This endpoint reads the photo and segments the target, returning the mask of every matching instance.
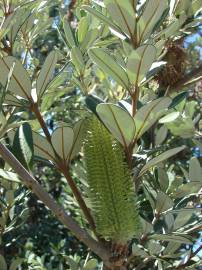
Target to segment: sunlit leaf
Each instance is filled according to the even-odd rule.
[[[64,160],[66,160],[67,159],[71,149],[72,145],[73,145],[74,135],[72,128],[68,126],[62,126],[55,129],[51,137],[51,140],[54,148],[59,156]]]
[[[187,183],[179,186],[175,192],[173,194],[174,197],[177,198],[181,198],[189,195],[198,193],[201,188],[202,188],[202,183],[197,181],[198,182],[192,182],[194,181]]]
[[[132,141],[135,135],[135,124],[133,119],[130,114],[120,107],[116,105],[107,103],[102,103],[97,106],[97,112],[100,118],[106,126],[109,129],[116,139],[120,141],[124,146],[128,146]]]
[[[110,18],[107,17],[97,10],[96,9],[89,6],[84,5],[83,7],[82,5],[82,8],[97,18],[102,22],[104,23],[113,29],[118,32],[122,32],[121,31],[118,26],[115,25]]]
[[[177,216],[174,222],[173,229],[174,230],[179,229],[185,225],[190,219],[193,214],[193,211],[181,211]]]
[[[155,100],[145,105],[138,110],[135,116],[136,133],[136,137],[137,139],[141,137],[143,134],[145,132],[161,117],[163,112],[167,109],[170,104],[172,100],[171,99],[167,97],[163,97]]]
[[[187,235],[171,234],[156,234],[149,236],[149,239],[153,239],[161,241],[175,242],[177,243],[188,244],[192,245],[193,243],[192,239],[188,236]]]
[[[15,10],[13,18],[12,25],[9,30],[8,35],[7,34],[9,41],[12,43],[10,44],[14,44],[17,35],[20,29],[24,23],[28,18],[30,16],[30,12],[29,11],[22,8],[19,8]]]
[[[78,72],[79,73],[83,71],[85,66],[84,60],[81,52],[79,48],[74,46],[75,47],[72,47],[71,51],[71,55],[72,63],[73,63],[75,67]]]
[[[86,34],[81,44],[80,43],[80,47],[81,51],[85,53],[88,48],[93,45],[93,44],[96,40],[99,35],[99,33],[98,29],[90,29]]]
[[[29,99],[31,95],[31,81],[28,74],[19,60],[11,56],[9,56],[0,59],[1,72],[0,73],[0,83],[5,87],[6,87],[7,81],[8,76],[11,69],[13,68],[12,77],[11,75],[10,81],[8,86],[8,90],[15,94],[24,98]]]
[[[148,256],[148,254],[144,249],[139,247],[138,245],[134,243],[132,246],[132,254],[135,256],[144,258]]]
[[[177,105],[185,99],[186,99],[187,95],[188,97],[188,93],[189,92],[185,91],[183,92],[182,92],[177,95],[173,98],[172,102],[169,107],[169,109],[176,107]]]
[[[157,131],[155,135],[155,145],[161,145],[164,141],[166,138],[168,134],[168,130],[166,126],[164,125],[162,125]]]
[[[85,38],[86,35],[88,31],[89,25],[89,18],[88,20],[87,16],[84,17],[83,16],[79,22],[78,27],[78,33],[77,31],[78,39],[79,43],[82,43]]]
[[[30,126],[28,123],[24,123],[17,129],[13,142],[13,147],[12,145],[13,152],[18,159],[25,167],[30,169],[32,165],[33,159],[34,149],[33,142],[32,131]]]
[[[202,168],[201,168],[199,160],[195,157],[193,157],[190,159],[189,166],[189,177],[190,181],[196,182],[199,181],[199,182],[202,181]]]
[[[167,210],[172,208],[174,204],[172,200],[168,195],[161,191],[159,192],[158,193],[156,199],[156,205],[155,210],[157,213],[161,213]]]
[[[181,112],[176,111],[178,112],[174,111],[176,112],[172,112],[168,114],[159,120],[159,123],[167,123],[171,122],[175,120],[179,117],[180,113]]]
[[[98,104],[103,103],[104,103],[104,101],[98,97],[94,95],[88,95],[85,100],[86,104],[88,108],[89,109],[94,113],[97,115],[96,108]]]
[[[52,78],[55,68],[57,61],[57,53],[56,51],[52,51],[47,57],[44,64],[43,65],[39,75],[37,79],[36,86],[37,95],[42,96],[44,92],[45,91],[48,84]]]
[[[89,55],[92,61],[96,63],[106,74],[110,76],[119,84],[127,89],[129,85],[129,83],[127,75],[124,69],[107,53],[102,49],[98,48],[93,48],[89,50]]]
[[[77,122],[76,122],[74,126],[73,125],[73,130],[74,136],[72,146],[69,155],[69,159],[73,159],[79,152],[81,148],[83,142],[85,131],[85,121],[81,120]]]
[[[1,177],[6,180],[13,182],[20,183],[20,179],[19,179],[18,175],[12,172],[4,170],[5,169],[0,169],[0,177]]]
[[[96,259],[90,259],[83,268],[83,270],[92,270],[96,269],[98,263]]]
[[[147,1],[146,7],[137,24],[138,42],[140,43],[149,37],[149,36],[152,32],[153,29],[155,25],[161,17],[163,13],[167,7],[167,1],[165,0],[151,0]]]
[[[161,188],[161,190],[165,192],[167,189],[169,185],[169,180],[167,172],[162,168],[160,167],[158,167],[158,181]]]
[[[109,13],[111,17],[117,24],[124,33],[125,33],[131,38],[133,37],[135,29],[136,19],[134,10],[130,0],[123,0],[125,1],[119,0],[104,0],[104,2]]]
[[[159,163],[160,163],[165,160],[171,157],[176,154],[185,149],[185,146],[182,146],[178,147],[168,150],[164,152],[158,156],[154,158],[153,159],[148,161],[144,167],[142,168],[140,172],[139,177],[143,175],[146,171],[155,166]]]
[[[143,80],[150,68],[156,57],[156,48],[152,45],[147,44],[149,45],[144,45],[132,51],[128,58],[127,67],[127,72],[131,83],[133,83],[137,86],[139,85],[142,80]]]
[[[45,137],[35,132],[33,132],[34,151],[35,156],[37,156],[41,157],[45,159],[52,160],[54,160],[55,155],[53,150],[50,144]]]
[[[66,16],[64,16],[63,21],[63,26],[66,39],[65,40],[70,50],[73,46],[76,46],[77,45],[75,39],[75,38],[72,31],[71,27]]]

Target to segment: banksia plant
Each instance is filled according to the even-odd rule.
[[[137,212],[135,197],[136,197],[130,172],[124,159],[124,153],[119,143],[111,135],[105,127],[96,117],[93,117],[88,120],[88,130],[84,147],[85,160],[87,173],[87,180],[89,187],[89,197],[92,207],[92,211],[95,221],[97,233],[99,234],[107,240],[112,240],[113,243],[125,244],[134,236],[138,229],[139,225],[138,210]]]

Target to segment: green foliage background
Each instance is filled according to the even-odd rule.
[[[131,164],[138,194],[138,208],[140,209],[141,229],[130,243],[129,251],[131,260],[128,269],[138,268],[144,259],[149,262],[142,269],[177,269],[180,264],[186,263],[185,254],[189,257],[200,236],[201,224],[201,157],[193,157],[192,147],[202,148],[201,137],[201,82],[183,86],[176,92],[172,85],[169,89],[160,82],[157,71],[142,85],[141,81],[150,68],[142,68],[142,78],[135,79],[133,71],[135,65],[133,60],[136,56],[132,55],[127,67],[125,60],[131,53],[130,38],[124,41],[109,31],[108,24],[102,22],[92,15],[92,7],[106,15],[106,11],[92,1],[78,1],[75,5],[58,0],[46,1],[12,1],[11,10],[16,8],[15,17],[10,20],[8,15],[8,26],[2,24],[0,32],[1,44],[0,51],[1,57],[11,54],[22,62],[33,82],[33,88],[40,88],[41,100],[40,107],[50,133],[63,122],[73,127],[78,120],[83,119],[93,111],[100,117],[114,137],[124,146],[120,133],[113,121],[109,120],[110,115],[97,110],[95,105],[104,102],[118,104],[118,109],[110,106],[121,125],[131,123],[130,128],[122,130],[128,146],[133,132],[130,116],[122,117],[124,109],[127,114],[131,109],[131,96],[127,94],[128,80],[135,81],[142,90],[137,105],[138,110],[135,125],[137,131],[138,123],[149,110],[146,106],[149,101],[154,102],[168,91],[170,100],[164,100],[160,102],[144,127],[139,129],[139,149],[134,154]],[[20,269],[61,269],[99,269],[102,265],[99,258],[73,236],[32,193],[22,186],[18,177],[0,160],[0,237],[0,269],[6,270],[5,263],[9,266],[9,270]],[[90,230],[65,178],[52,164],[42,157],[35,156],[33,160],[21,160],[33,173],[42,186],[84,227]],[[0,135],[4,142],[18,149],[13,138],[17,127],[28,121],[33,131],[41,131],[39,124],[30,110],[28,101],[11,98],[7,74],[5,83],[1,79],[1,118]],[[201,8],[197,1],[184,1],[184,6],[175,10],[175,19],[183,19],[182,9],[186,14],[185,22],[166,34],[170,42],[182,47],[188,36],[201,31],[199,24],[201,20],[201,11],[192,13],[189,4]],[[88,187],[82,150],[71,162],[71,175],[84,195]],[[187,45],[185,67],[178,81],[201,64],[200,54],[198,48],[201,44],[201,37]],[[43,68],[44,61],[54,73],[41,88],[35,82]],[[157,33],[169,29],[165,11],[156,25]],[[149,55],[143,60],[149,65],[154,62],[152,45],[144,45]],[[200,254],[189,264],[187,269],[199,269],[201,259]],[[116,30],[120,22],[113,15],[109,25]],[[2,20],[5,1],[1,1],[0,15]],[[161,114],[166,105],[169,109],[165,116]],[[160,28],[157,27],[162,23],[165,15],[166,20]],[[185,149],[178,148],[183,145],[189,146]],[[108,62],[112,69],[105,67]],[[65,15],[72,19],[69,23]],[[86,99],[89,93],[97,96],[90,96]],[[18,157],[19,152],[12,151]],[[50,55],[54,49],[57,53]],[[116,71],[120,75],[117,80]],[[174,152],[166,152],[175,148]],[[57,54],[57,64],[54,60]],[[1,63],[0,71],[4,69]],[[13,37],[8,36],[12,31]],[[111,1],[104,1],[110,5]],[[109,13],[113,14],[109,6]],[[125,69],[129,70],[125,76]]]

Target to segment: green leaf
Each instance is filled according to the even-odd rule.
[[[5,198],[8,205],[12,205],[14,201],[14,191],[12,190],[7,190],[5,194]]]
[[[148,248],[149,252],[151,255],[155,255],[160,254],[161,250],[162,252],[163,246],[159,243],[155,241],[151,240],[150,240],[148,244]]]
[[[139,109],[136,114],[134,120],[135,118],[136,132],[136,139],[139,139],[162,115],[163,112],[167,109],[171,102],[171,99],[167,97],[163,97],[150,102]]]
[[[169,185],[169,180],[168,175],[164,169],[160,167],[158,169],[158,180],[161,190],[165,192],[167,189]]]
[[[188,236],[176,234],[155,234],[150,236],[149,235],[149,239],[153,239],[155,240],[173,242],[185,244],[189,244],[192,245],[193,243],[192,239]]]
[[[129,77],[131,83],[136,84],[134,85],[139,86],[141,82],[144,78],[149,70],[156,57],[156,48],[152,45],[148,44],[140,47],[135,50],[132,51],[128,58],[127,67],[127,73]]]
[[[72,63],[74,64],[75,68],[76,69],[78,73],[82,73],[83,69],[84,71],[85,65],[82,54],[79,48],[74,46],[75,47],[72,47],[71,51],[71,55]]]
[[[51,141],[54,148],[57,153],[63,160],[67,160],[69,154],[72,147],[74,138],[74,134],[72,128],[68,126],[63,126],[56,128],[53,132],[51,137]]]
[[[148,1],[147,2],[146,7],[137,24],[137,26],[138,40],[139,44],[148,38],[152,33],[152,31],[154,27],[163,14],[167,7],[167,1],[165,0],[150,0]]]
[[[4,258],[0,253],[0,266],[1,268],[0,269],[3,270],[7,270],[7,265],[5,259]]]
[[[155,145],[161,145],[167,137],[168,133],[168,130],[166,126],[164,125],[162,125],[157,131],[155,135]]]
[[[123,0],[125,1],[119,0],[104,0],[104,2],[109,13],[111,17],[117,24],[124,33],[132,39],[134,35],[136,22],[136,18],[134,10],[130,0]]]
[[[99,35],[99,33],[98,29],[90,29],[86,34],[81,44],[80,43],[80,48],[83,53],[85,53],[90,46],[93,46],[91,45],[95,42]]]
[[[194,123],[191,118],[192,117],[187,117],[183,115],[179,117],[174,121],[169,123],[166,123],[167,128],[171,131],[171,133],[175,135],[175,136],[179,136],[183,138],[193,138],[193,137],[195,133],[195,127]]]
[[[78,270],[79,268],[78,263],[70,257],[66,257],[67,262],[69,265],[71,270]]]
[[[21,182],[17,174],[13,173],[14,172],[7,171],[3,169],[0,169],[0,177],[1,177],[6,180],[13,182],[19,183]]]
[[[196,1],[191,1],[193,2],[192,5],[192,9],[194,16],[197,11],[197,13],[202,10],[201,0],[194,0]]]
[[[147,162],[146,164],[141,170],[138,177],[142,176],[146,171],[155,166],[159,163],[160,163],[165,160],[171,157],[176,154],[185,149],[185,146],[180,146],[182,147],[177,147],[166,151],[158,156]]]
[[[54,152],[50,144],[45,137],[35,132],[33,132],[34,149],[34,153],[36,157],[37,156],[41,157],[45,159],[51,160],[53,161],[55,156]]]
[[[170,241],[164,250],[163,253],[164,256],[168,256],[169,257],[173,254],[181,247],[181,243],[177,243],[172,241],[171,243]]]
[[[98,97],[94,95],[88,95],[85,100],[88,110],[89,109],[94,113],[97,115],[96,108],[98,104],[103,103],[104,103],[104,100],[103,100]]]
[[[17,270],[20,265],[22,264],[23,260],[24,259],[18,258],[13,261],[12,262],[9,268],[9,270]]]
[[[173,112],[172,112],[168,114],[159,120],[159,123],[167,123],[171,122],[175,120],[180,116],[180,112],[175,112],[177,111]]]
[[[100,118],[106,126],[109,129],[116,139],[120,141],[122,145],[127,146],[131,143],[134,138],[135,134],[135,124],[133,119],[130,114],[120,107],[116,105],[108,103],[102,103],[98,105],[96,109],[98,114]]]
[[[78,30],[77,34],[79,43],[82,43],[85,38],[86,35],[88,31],[89,25],[89,20],[87,16],[83,17],[82,17],[78,24]]]
[[[173,194],[174,198],[181,198],[189,195],[198,193],[202,186],[202,183],[197,181],[198,182],[192,182],[194,181],[187,183],[179,186],[175,192]]]
[[[12,26],[13,22],[14,24],[14,20],[15,14],[13,13],[9,15],[5,18],[4,16],[4,20],[1,24],[0,33],[0,40],[2,40],[9,31]]]
[[[12,19],[12,24],[7,35],[8,38],[11,44],[14,44],[17,35],[24,22],[25,22],[30,14],[30,13],[27,9],[27,11],[21,7],[22,8],[19,8],[14,11],[14,15]]]
[[[65,39],[70,50],[73,46],[76,46],[77,45],[75,41],[75,37],[74,36],[70,25],[66,17],[64,15],[63,22],[63,26],[65,34],[66,39]]]
[[[171,104],[170,103],[169,109],[174,108],[185,99],[186,99],[186,98],[188,95],[188,91],[183,91],[185,92],[182,92],[174,97]]]
[[[79,120],[78,123],[77,121],[73,127],[73,131],[74,135],[72,146],[70,151],[69,158],[71,160],[78,154],[81,148],[83,141],[86,128],[85,127],[85,120]]]
[[[132,254],[135,256],[144,258],[148,257],[148,253],[142,248],[140,248],[137,244],[133,244],[132,247]]]
[[[115,25],[111,20],[111,19],[105,16],[100,12],[96,10],[96,9],[89,6],[84,5],[83,7],[82,5],[82,8],[100,20],[105,24],[107,25],[117,32],[119,32],[120,34],[121,31],[118,26]]]
[[[30,125],[27,123],[23,123],[17,130],[14,137],[13,146],[12,145],[13,152],[18,159],[26,168],[30,169],[32,165],[33,159],[34,149],[33,142],[32,131]]]
[[[97,260],[95,259],[90,259],[86,264],[83,269],[84,270],[92,270],[96,269],[96,268],[98,264]]]
[[[16,95],[17,95],[26,99],[30,99],[31,95],[31,81],[27,72],[24,68],[20,61],[15,58],[11,56],[6,56],[8,57],[1,58],[0,61],[1,70],[0,75],[0,83],[4,86],[2,87],[6,87],[9,74],[10,71],[13,67],[13,70],[8,87],[8,91],[10,91]]]
[[[46,89],[46,88],[51,80],[54,72],[57,61],[57,53],[56,51],[52,51],[47,57],[44,64],[43,65],[39,75],[37,79],[36,85],[36,89],[38,96],[42,96]]]
[[[129,83],[127,75],[124,69],[108,54],[102,49],[97,48],[93,48],[89,50],[89,55],[92,61],[96,63],[100,68],[110,76],[119,84],[125,88],[128,89],[129,85]]]
[[[155,210],[157,213],[161,213],[167,210],[172,208],[174,204],[172,200],[168,195],[161,191],[159,191],[156,198],[156,205]]]
[[[148,222],[144,219],[140,217],[141,227],[140,225],[141,234],[144,235],[151,233],[153,229],[153,225],[152,224]]]
[[[202,181],[202,169],[200,165],[200,163],[196,157],[192,157],[190,160],[189,165],[189,177],[190,181],[194,182],[198,182]]]
[[[188,222],[193,214],[193,211],[181,211],[177,216],[174,222],[173,229],[174,230],[180,229],[182,227]]]

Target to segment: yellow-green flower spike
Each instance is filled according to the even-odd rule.
[[[105,127],[96,117],[93,117],[88,120],[88,130],[84,147],[84,151],[87,174],[87,179],[89,186],[89,193],[88,195],[91,202],[93,215],[95,220],[97,232],[106,239],[110,239],[114,242],[123,244],[132,238],[139,227],[139,220],[135,197],[136,197],[130,172],[124,160],[124,153],[120,145],[111,135]]]

